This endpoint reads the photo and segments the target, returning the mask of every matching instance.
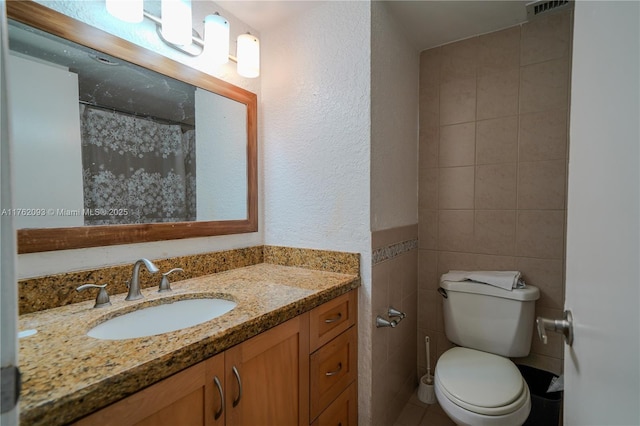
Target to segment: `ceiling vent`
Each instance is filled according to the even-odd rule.
[[[542,0],[526,4],[527,15],[527,19],[531,19],[542,14],[547,13],[553,11],[561,10],[570,7],[572,2],[569,0]]]

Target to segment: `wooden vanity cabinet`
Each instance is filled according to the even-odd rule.
[[[77,421],[72,425],[83,426],[111,425],[118,426],[124,425],[153,426],[197,425],[218,426],[224,424],[223,412],[215,419],[216,413],[220,413],[221,401],[220,394],[215,384],[213,376],[223,380],[224,366],[224,354],[219,354],[203,362],[197,364],[113,404]]]
[[[305,424],[308,417],[309,384],[308,379],[309,364],[308,351],[308,314],[303,314],[225,351],[226,378],[226,425],[264,426],[275,425],[281,426]]]
[[[205,361],[201,362],[86,417],[73,424],[80,426],[112,425],[117,426],[133,425],[140,426],[176,426],[269,425],[296,426],[308,420],[308,314],[303,314],[243,342]]]
[[[357,426],[357,420],[357,308],[357,294],[354,290],[310,311],[310,415],[309,422],[314,426]]]
[[[357,390],[355,380],[357,376],[356,290],[348,293],[249,339],[209,359],[199,363],[77,421],[74,425],[81,426],[111,425],[164,426],[217,426],[230,425],[245,426],[293,426],[298,425],[355,426],[357,422]]]

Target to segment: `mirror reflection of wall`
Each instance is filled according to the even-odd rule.
[[[23,215],[16,222],[18,228],[35,228],[206,220],[230,220],[247,218],[247,112],[244,104],[110,57],[11,21],[9,28],[11,53],[9,81],[16,164],[16,206],[42,214]]]
[[[78,104],[78,80],[77,75],[59,67],[12,55],[8,62],[8,77],[10,90],[7,95],[11,106],[11,130],[13,134],[14,185],[14,206],[30,211],[14,216],[15,226],[19,228],[70,226],[83,226],[83,216],[55,214],[47,209],[66,208],[73,212],[83,208],[82,161]]]

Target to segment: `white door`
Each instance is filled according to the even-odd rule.
[[[575,8],[571,109],[567,230],[566,308],[573,312],[574,342],[572,347],[565,346],[564,362],[565,384],[564,425],[640,425],[640,293],[640,207],[640,106],[640,3],[636,1],[576,1]]]
[[[16,341],[17,329],[17,288],[15,278],[15,267],[16,257],[15,234],[12,217],[5,214],[0,217],[0,281],[0,313],[1,317],[0,352],[1,364],[3,372],[2,381],[2,412],[0,416],[0,424],[4,426],[18,425],[18,408],[12,408],[12,403],[6,404],[5,395],[6,389],[12,387],[6,385],[5,379],[11,376],[11,368],[17,365],[18,351]],[[1,118],[0,127],[0,184],[1,188],[0,209],[8,209],[12,208],[9,151],[10,144],[9,137],[5,69],[8,49],[7,42],[5,4],[5,0],[0,0],[0,114]]]

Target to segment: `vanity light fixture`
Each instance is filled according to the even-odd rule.
[[[111,15],[123,21],[131,23],[140,23],[143,19],[143,0],[131,0],[126,2],[121,0],[106,0],[106,9]]]
[[[260,61],[260,51],[259,40],[254,36],[248,33],[239,36],[237,40],[237,70],[239,74],[250,78],[254,78],[258,76],[260,71],[259,65]]]
[[[206,16],[204,20],[204,27],[205,41],[203,49],[203,54],[207,57],[209,61],[217,65],[221,65],[229,61],[229,24],[227,20],[218,14]]]
[[[161,0],[161,13],[162,19],[161,30],[163,39],[172,44],[180,46],[186,46],[192,44],[192,13],[191,0]]]
[[[231,56],[229,52],[229,22],[217,13],[204,17],[204,40],[196,31],[191,28],[192,15],[191,0],[161,0],[161,13],[164,18],[158,17],[143,9],[143,0],[106,0],[107,9],[111,15],[126,22],[137,23],[141,22],[143,18],[147,18],[156,24],[157,33],[162,41],[169,46],[191,57],[203,56],[209,62],[217,66],[224,64],[230,60],[237,63],[237,73],[244,77],[252,78],[259,76],[260,70],[260,51],[258,38],[250,34],[241,34],[237,40],[237,57]],[[133,19],[139,12],[142,17],[138,20]]]

